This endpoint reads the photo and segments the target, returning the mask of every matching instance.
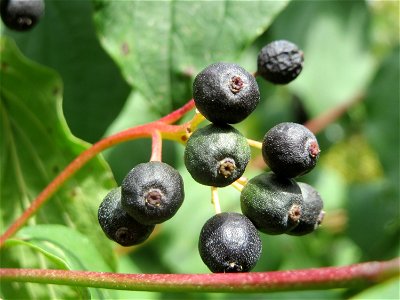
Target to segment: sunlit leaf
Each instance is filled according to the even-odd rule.
[[[286,5],[289,1],[133,1],[117,1],[95,0],[95,21],[102,44],[119,65],[127,81],[144,94],[146,99],[151,102],[157,111],[165,113],[191,99],[191,82],[194,75],[208,64],[218,61],[234,61],[255,38],[264,32],[276,16]]]
[[[66,124],[61,111],[62,85],[60,78],[55,72],[30,61],[22,56],[12,41],[2,37],[0,44],[1,65],[0,70],[1,79],[0,94],[0,113],[1,117],[0,128],[1,170],[0,195],[2,210],[0,225],[3,231],[28,207],[31,202],[39,193],[64,167],[89,146],[71,135]],[[63,224],[75,228],[86,235],[96,247],[103,249],[102,254],[109,267],[114,269],[115,263],[110,241],[103,234],[97,220],[97,210],[102,198],[115,183],[109,169],[100,157],[92,161],[71,180],[39,210],[36,216],[28,224]],[[20,266],[24,267],[26,261],[20,260]]]

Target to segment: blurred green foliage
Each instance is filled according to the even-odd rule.
[[[56,115],[64,138],[44,137],[28,121],[26,125],[16,117],[15,102],[8,100],[12,94],[26,102],[22,119],[31,113],[38,114],[39,125],[58,127],[47,116],[57,112],[56,104],[50,111],[30,110],[29,104],[43,98],[41,89],[29,97],[14,92],[28,85],[6,84],[4,74],[1,79],[1,107],[3,112],[14,119],[10,130],[3,125],[1,139],[1,184],[2,228],[6,228],[20,211],[51,179],[30,182],[24,176],[34,177],[35,168],[26,163],[28,158],[21,149],[14,158],[5,133],[16,141],[15,148],[25,147],[23,138],[37,136],[32,145],[43,143],[40,163],[54,157],[61,168],[84,148],[69,137],[69,129],[77,137],[90,143],[122,129],[152,121],[190,99],[192,78],[207,64],[220,60],[235,62],[255,72],[257,52],[268,42],[278,39],[288,39],[298,44],[305,52],[304,70],[294,82],[286,86],[275,86],[258,78],[262,101],[250,118],[235,126],[251,139],[261,140],[266,131],[277,123],[285,121],[304,122],[347,102],[362,94],[363,99],[317,135],[322,151],[319,164],[311,173],[299,179],[315,186],[325,201],[326,217],[322,226],[313,234],[303,237],[262,235],[264,253],[254,271],[266,271],[343,265],[365,261],[389,259],[399,255],[399,136],[399,56],[399,3],[395,1],[205,1],[83,1],[46,1],[46,15],[36,28],[26,33],[13,33],[2,27],[2,36],[14,40],[25,56],[58,72],[63,83],[63,110],[68,129],[61,115]],[[163,159],[177,168],[184,178],[186,194],[185,203],[174,218],[159,226],[149,241],[133,249],[115,248],[113,253],[105,248],[99,265],[122,272],[141,273],[209,273],[198,254],[197,241],[202,224],[213,214],[209,189],[194,182],[183,166],[183,147],[167,141],[163,146]],[[348,299],[400,298],[393,281],[362,291],[331,290],[277,293],[266,295],[212,294],[173,294],[119,291],[86,291],[30,284],[9,286],[2,282],[0,292],[2,298],[78,298],[90,294],[93,298],[149,299]],[[111,168],[115,181],[110,180],[111,173],[101,160],[93,163],[92,169],[87,168],[57,196],[71,204],[67,207],[52,199],[45,207],[50,212],[65,209],[66,215],[77,216],[81,203],[90,203],[90,207],[82,216],[96,217],[95,208],[112,185],[118,185],[127,172],[138,163],[150,158],[150,141],[138,139],[105,151],[104,156]],[[62,257],[63,262],[71,259],[65,249],[58,253],[35,244],[42,251],[13,250],[25,247],[18,243],[2,252],[1,266],[50,267],[56,263],[48,257]],[[39,217],[17,236],[28,234],[31,238],[43,229],[33,226],[37,223],[47,223],[47,230],[58,230],[50,224],[65,224],[68,228],[60,229],[64,234],[86,238],[97,245],[105,239],[91,230],[81,233],[77,220],[60,221],[49,212],[48,219]],[[31,191],[24,199],[23,205],[4,205],[7,198],[19,203],[18,183],[13,180],[18,172],[11,159],[25,165],[21,177]],[[239,211],[239,193],[231,187],[220,189],[222,211]],[[253,150],[254,161],[244,175],[251,178],[265,170],[259,151]],[[38,76],[43,67],[17,58],[29,66],[15,69],[19,76]],[[66,243],[65,247],[75,247],[77,262],[91,253],[90,247],[80,248]],[[72,269],[91,269],[91,265],[70,265]],[[71,191],[78,191],[79,203],[72,200]],[[51,86],[36,86],[51,93]],[[49,71],[50,79],[56,82],[58,77]],[[45,165],[44,170],[54,170],[54,166]],[[46,105],[57,98],[49,96]],[[103,174],[100,181],[92,176]],[[53,238],[45,241],[56,244]]]

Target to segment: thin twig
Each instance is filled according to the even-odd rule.
[[[251,139],[247,139],[248,144],[252,147],[257,148],[255,149],[260,149],[261,151],[262,147],[262,143]]]
[[[221,213],[221,209],[219,200],[218,191],[217,187],[211,187],[211,194],[212,204],[214,205],[215,213],[217,214]]]
[[[242,191],[244,186],[240,183],[241,182],[236,181],[232,183],[231,182],[231,186],[238,190],[240,192]]]

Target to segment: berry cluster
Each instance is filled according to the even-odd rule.
[[[26,31],[32,29],[38,22],[43,16],[45,7],[44,0],[0,0],[0,12],[1,18],[3,22],[9,29],[17,31]]]
[[[114,189],[108,193],[100,205],[98,212],[98,218],[100,226],[108,237],[123,246],[131,246],[144,242],[150,235],[154,229],[155,225],[163,222],[173,217],[176,213],[182,204],[184,199],[184,189],[182,177],[176,169],[165,163],[158,161],[151,161],[146,163],[142,163],[134,167],[125,177],[120,187]]]
[[[255,77],[240,66],[234,63],[218,62],[208,66],[195,77],[193,84],[193,98],[197,109],[211,124],[194,131],[187,140],[184,155],[185,166],[194,180],[213,189],[234,184],[241,190],[240,203],[242,213],[219,211],[204,224],[201,230],[198,245],[200,255],[203,261],[212,272],[248,272],[255,266],[261,255],[262,245],[259,233],[274,234],[304,235],[314,231],[322,221],[323,213],[323,202],[317,191],[308,184],[295,182],[295,178],[311,171],[316,166],[320,151],[315,135],[301,124],[286,122],[276,125],[266,133],[262,142],[258,144],[265,162],[271,171],[263,173],[247,181],[242,176],[251,158],[250,144],[248,139],[231,125],[242,121],[253,112],[260,100],[260,93]],[[179,172],[161,161],[151,161],[137,165],[127,174],[120,187],[113,190],[107,195],[101,204],[98,212],[99,222],[106,235],[123,246],[134,245],[142,242],[148,238],[156,224],[166,221],[176,214],[183,201],[184,195],[183,182]],[[270,43],[261,50],[258,57],[258,69],[256,74],[275,84],[285,84],[296,78],[302,69],[303,54],[294,44],[283,40]]]

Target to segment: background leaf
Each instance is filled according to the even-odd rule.
[[[209,64],[220,60],[227,61],[237,60],[239,56],[250,43],[266,29],[273,19],[286,5],[288,1],[244,1],[240,2],[228,1],[105,1],[95,0],[95,22],[102,44],[114,59],[120,67],[127,81],[141,92],[153,105],[153,109],[164,114],[181,105],[191,98],[191,85],[193,77],[201,69]]]
[[[18,46],[26,56],[42,64],[54,69],[62,76],[64,85],[62,106],[69,127],[74,135],[89,142],[97,141],[101,137],[108,126],[120,111],[130,91],[130,87],[124,81],[119,70],[111,59],[102,48],[96,35],[92,20],[92,6],[89,0],[72,1],[66,0],[58,0],[56,1],[46,1],[45,15],[32,31],[22,33],[5,30],[5,35],[10,36],[16,41]]]
[[[53,262],[57,259],[63,263],[63,269],[74,270],[81,270],[109,272],[113,271],[104,260],[101,253],[87,237],[75,230],[62,225],[37,225],[23,228],[15,237],[21,240],[16,239],[12,240],[14,245],[6,244],[6,250],[11,251],[10,246],[29,246],[34,249],[46,254],[47,258],[52,258]],[[90,288],[86,293],[86,298],[84,291],[80,291],[85,299],[91,294],[91,298],[100,299],[110,299],[112,296],[112,291]]]
[[[1,137],[0,141],[1,157],[0,197],[3,211],[0,220],[0,227],[4,231],[21,213],[46,185],[74,158],[89,146],[73,137],[67,127],[61,111],[61,100],[62,84],[57,74],[50,70],[28,60],[21,55],[13,42],[3,37],[0,42],[1,60],[1,69],[0,108],[1,120],[0,127]],[[110,243],[97,224],[97,210],[102,198],[115,183],[109,169],[101,158],[96,158],[91,161],[46,204],[42,207],[34,218],[30,220],[28,225],[45,223],[50,224],[65,224],[82,232],[89,238],[96,247],[103,249],[102,254],[109,268],[115,268],[115,262]],[[29,260],[16,260],[11,265],[24,267]],[[0,264],[4,267],[10,266],[3,259]]]

